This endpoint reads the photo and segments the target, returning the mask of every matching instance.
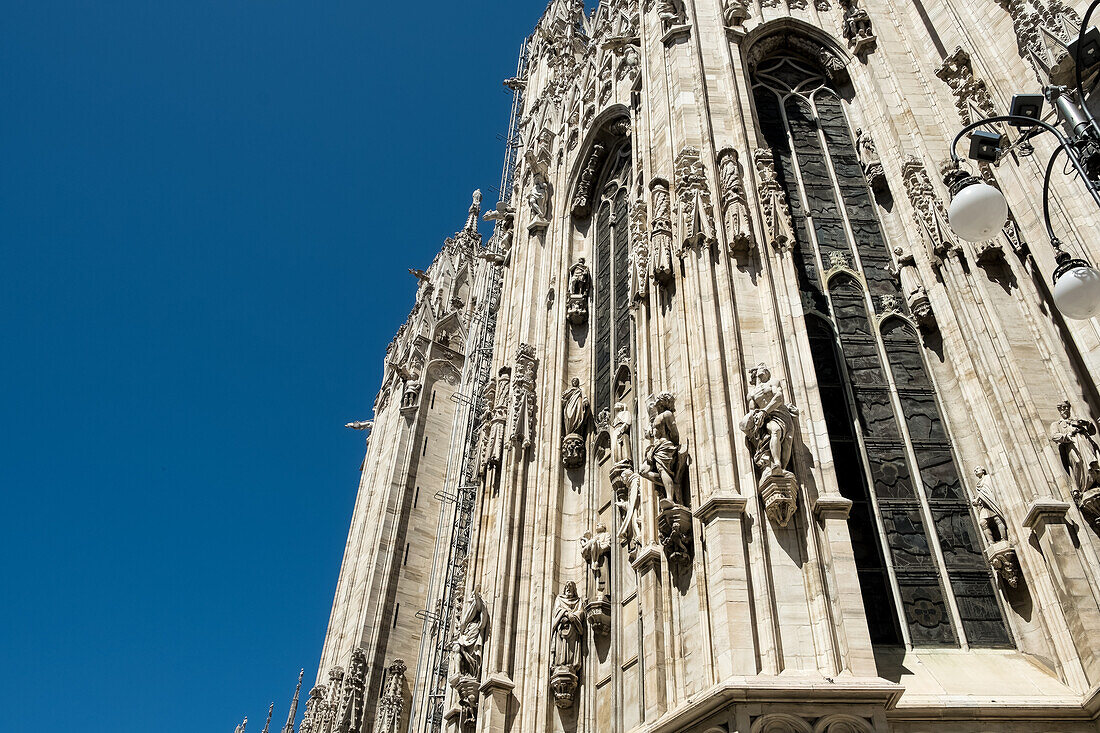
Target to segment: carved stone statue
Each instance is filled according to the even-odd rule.
[[[979,466],[973,470],[977,480],[977,496],[972,503],[977,511],[979,523],[986,541],[986,555],[992,569],[1000,577],[1011,587],[1017,587],[1020,575],[1020,565],[1012,542],[1010,538],[1004,514],[999,505],[994,487],[985,467]]]
[[[588,319],[588,306],[591,287],[591,275],[584,258],[580,258],[570,269],[566,318],[569,322],[575,325],[584,324]]]
[[[643,534],[641,512],[641,494],[643,479],[633,468],[629,461],[623,461],[613,465],[610,472],[610,478],[615,497],[615,502],[620,521],[617,533],[617,538],[621,546],[627,549],[629,558],[633,560],[640,548]]]
[[[750,219],[744,187],[742,181],[738,153],[732,149],[726,149],[719,154],[718,163],[720,193],[728,245],[732,252],[751,250],[753,246]]]
[[[422,387],[420,380],[406,382],[402,397],[402,408],[412,408],[417,405]]]
[[[503,456],[505,440],[505,426],[507,414],[507,374],[502,374],[501,380],[493,380],[487,383],[482,400],[482,411],[480,415],[478,454],[478,474],[484,489],[495,486],[495,478],[498,474]],[[499,400],[497,393],[497,381],[504,383],[505,397]]]
[[[689,460],[686,446],[682,445],[675,418],[674,396],[670,393],[664,392],[650,397],[649,404],[651,428],[647,435],[651,442],[645,449],[644,462],[639,470],[640,475],[654,483],[660,497],[667,499],[678,505],[685,504],[682,489]]]
[[[726,25],[732,27],[741,25],[749,16],[748,4],[742,0],[726,0],[723,9],[723,17]]]
[[[771,382],[771,371],[764,363],[750,370],[751,390],[748,397],[749,409],[739,425],[754,451],[754,463],[762,473],[760,487],[767,513],[782,527],[787,526],[797,507],[797,485],[792,474],[787,469],[791,459],[796,428],[795,421],[799,409],[786,401],[781,386]]]
[[[874,50],[877,45],[877,39],[873,31],[871,18],[865,9],[858,6],[856,0],[840,0],[845,9],[843,24],[843,34],[849,46],[857,56],[861,56]]]
[[[990,545],[1000,542],[1009,540],[1007,525],[1002,511],[997,500],[987,469],[981,465],[974,469],[974,473],[977,479],[977,498],[972,502],[978,513],[979,524],[987,541]]]
[[[1100,526],[1100,448],[1094,438],[1097,433],[1096,425],[1090,420],[1071,417],[1071,403],[1064,401],[1058,405],[1060,418],[1051,425],[1050,438],[1058,447],[1062,463],[1071,480],[1073,498],[1094,525]]]
[[[595,532],[589,530],[585,532],[581,539],[581,555],[590,568],[595,580],[597,593],[601,596],[608,594],[608,574],[611,540],[611,534],[603,524],[596,524]]]
[[[871,187],[877,191],[882,191],[886,184],[886,180],[883,165],[877,151],[874,141],[867,132],[861,128],[856,131],[855,145],[862,169]]]
[[[549,224],[549,202],[550,192],[548,180],[541,171],[536,171],[527,198],[532,220],[531,229],[544,228]]]
[[[584,633],[584,610],[574,582],[568,581],[556,599],[553,607],[550,653],[551,684],[556,706],[564,708],[572,707],[582,664],[582,645]]]
[[[656,5],[658,16],[661,20],[666,30],[670,29],[675,26],[684,24],[687,20],[683,6],[682,0],[657,0]]]
[[[771,382],[771,370],[763,363],[750,371],[750,383],[754,386],[749,395],[750,410],[741,423],[741,428],[748,436],[755,450],[754,461],[757,467],[767,472],[785,471],[791,459],[795,429],[794,416],[798,414],[798,408],[786,402],[781,386]]]
[[[610,419],[611,443],[611,459],[613,465],[625,462],[633,466],[633,454],[631,433],[633,420],[632,414],[625,403],[619,402],[614,405],[614,412]]]
[[[480,587],[473,591],[459,622],[457,635],[452,647],[455,663],[455,674],[480,680],[482,667],[482,654],[489,628],[489,614],[488,609],[480,593]]]
[[[580,385],[579,379],[574,378],[571,383],[571,387],[564,392],[562,399],[562,408],[564,435],[562,447],[562,457],[563,465],[567,468],[578,468],[583,466],[585,458],[585,438],[590,410],[590,404],[588,399]]]

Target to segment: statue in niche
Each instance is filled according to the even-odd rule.
[[[686,21],[686,17],[683,5],[682,0],[657,0],[656,6],[658,15],[662,22],[666,31],[677,25],[683,25]]]
[[[986,540],[986,555],[992,570],[1011,587],[1015,588],[1018,584],[1021,571],[1019,561],[1009,535],[1003,512],[998,503],[995,489],[985,467],[979,466],[973,470],[977,480],[977,497],[972,503],[977,511],[979,524]]]
[[[570,269],[566,318],[569,322],[575,325],[580,325],[588,321],[588,307],[591,285],[591,278],[590,271],[586,264],[585,258],[581,258]]]
[[[856,132],[855,146],[860,162],[861,167],[871,187],[875,190],[881,192],[885,186],[886,180],[883,165],[879,156],[874,142],[870,135],[860,127]]]
[[[581,647],[584,630],[584,612],[575,582],[568,581],[555,601],[553,610],[550,655],[551,682],[556,706],[564,708],[572,707],[582,664],[582,652]]]
[[[602,523],[598,523],[594,532],[590,530],[586,531],[581,539],[581,555],[590,568],[595,580],[597,594],[601,597],[608,593],[608,573],[610,553],[611,537],[610,533]]]
[[[749,11],[747,3],[742,0],[726,0],[723,9],[723,18],[726,25],[731,27],[740,26],[749,16]]]
[[[646,437],[650,439],[650,444],[645,448],[644,461],[639,470],[640,475],[653,483],[657,489],[659,496],[681,506],[685,503],[682,493],[683,483],[689,461],[687,447],[681,444],[675,417],[674,396],[666,391],[650,397],[649,410],[651,425]]]
[[[612,465],[623,463],[633,466],[633,455],[631,439],[631,432],[633,420],[632,414],[625,403],[619,402],[614,405],[614,413],[610,419]]]
[[[588,624],[597,635],[604,635],[610,632],[611,609],[609,585],[611,534],[602,523],[597,523],[594,533],[587,530],[581,538],[581,555],[593,574],[596,586],[596,597],[587,601],[584,606]]]
[[[750,370],[750,383],[753,387],[748,398],[750,409],[740,426],[755,448],[754,464],[766,472],[781,472],[787,469],[792,455],[795,426],[794,421],[799,409],[785,400],[782,389],[778,384],[771,382],[771,370],[763,363]]]
[[[750,227],[750,219],[744,187],[742,183],[738,153],[732,149],[726,149],[720,153],[718,158],[720,192],[729,249],[734,252],[751,250],[753,245]]]
[[[565,435],[562,446],[562,457],[563,465],[567,468],[578,468],[583,466],[585,458],[585,436],[590,408],[589,400],[580,386],[580,379],[572,378],[571,387],[564,392],[562,399],[563,426]]]
[[[540,171],[536,171],[531,186],[531,190],[528,194],[527,199],[531,214],[533,227],[545,227],[549,221],[549,199],[550,195],[549,184],[544,174]]]
[[[1068,400],[1058,404],[1060,418],[1051,425],[1050,438],[1058,447],[1062,464],[1071,479],[1073,498],[1081,509],[1095,525],[1100,526],[1100,448],[1093,437],[1097,434],[1096,425],[1090,420],[1071,417],[1071,405]]]
[[[416,407],[422,387],[421,381],[415,380],[406,383],[402,398],[402,408],[411,408]]]
[[[751,388],[748,398],[749,410],[739,425],[754,452],[754,463],[761,472],[759,491],[764,501],[766,513],[782,527],[786,527],[797,511],[797,482],[788,468],[792,455],[798,409],[786,401],[780,385],[771,382],[771,371],[765,364],[760,364],[749,372]]]
[[[617,536],[620,546],[627,549],[629,558],[633,560],[640,548],[643,534],[641,516],[641,491],[643,479],[633,468],[631,462],[624,460],[613,465],[610,472],[610,478],[615,497],[615,502],[620,520]]]
[[[458,634],[452,646],[454,654],[456,675],[479,680],[481,675],[483,647],[488,633],[489,623],[488,609],[480,593],[480,586],[473,591],[459,623]]]

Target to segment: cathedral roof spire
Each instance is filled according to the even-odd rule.
[[[303,676],[304,676],[304,667],[300,672],[296,688],[289,711],[287,721],[283,729],[283,733],[294,733],[294,724],[296,716]]]
[[[272,702],[269,707],[267,717],[262,733],[269,733],[269,729],[271,720],[273,715],[274,703]]]

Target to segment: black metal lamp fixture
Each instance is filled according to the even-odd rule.
[[[1053,275],[1053,297],[1057,308],[1067,318],[1083,320],[1100,315],[1100,272],[1088,262],[1067,252],[1053,230],[1049,210],[1050,180],[1058,157],[1063,151],[1100,209],[1100,125],[1085,104],[1081,70],[1100,63],[1100,30],[1087,26],[1092,15],[1100,5],[1100,0],[1094,0],[1084,17],[1078,38],[1066,48],[1074,60],[1076,89],[1048,85],[1041,94],[1017,94],[1013,98],[1009,114],[981,120],[965,127],[954,139],[951,149],[952,160],[959,162],[958,142],[970,132],[969,158],[981,162],[995,162],[1001,155],[1005,140],[1000,133],[979,128],[1003,122],[1025,131],[1025,139],[1047,131],[1058,139],[1059,145],[1048,162],[1043,185],[1043,220],[1055,254],[1057,265]],[[963,176],[951,188],[952,200],[948,213],[949,223],[957,235],[966,240],[978,242],[990,239],[1005,225],[1009,213],[1007,201],[999,190],[972,176]],[[1040,119],[1046,102],[1053,106],[1062,129]]]

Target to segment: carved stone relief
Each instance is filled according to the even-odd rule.
[[[633,201],[630,208],[630,223],[632,250],[631,255],[631,284],[632,302],[637,303],[645,299],[648,294],[649,266],[650,262],[650,245],[647,218],[646,204],[643,199],[639,198]]]
[[[679,203],[683,247],[708,246],[716,242],[715,229],[711,195],[707,181],[707,170],[700,158],[699,149],[692,147],[686,147],[678,154],[675,165],[676,191]]]
[[[1041,0],[998,0],[999,4],[1008,12],[1012,19],[1020,53],[1032,63],[1039,84],[1070,85],[1074,76],[1074,61],[1067,52],[1066,45],[1077,38],[1081,19],[1075,10],[1059,0],[1048,2]]]
[[[956,99],[956,106],[964,125],[968,125],[978,119],[995,116],[996,109],[989,91],[984,81],[975,77],[970,56],[964,49],[958,46],[936,71],[936,76],[947,83]]]
[[[517,457],[521,459],[532,445],[537,418],[537,398],[535,392],[537,361],[534,347],[527,344],[521,344],[518,350],[512,390],[512,400],[511,431],[509,437],[509,449],[518,448]]]
[[[452,646],[452,673],[449,683],[456,690],[462,714],[462,729],[472,729],[477,713],[478,696],[483,664],[483,649],[489,633],[490,623],[489,610],[480,593],[480,588],[475,588],[459,620],[455,640]]]
[[[653,180],[650,185],[653,210],[653,218],[651,230],[651,261],[654,280],[662,284],[667,284],[673,278],[671,202],[668,182],[659,178]]]
[[[780,384],[771,382],[771,370],[761,363],[750,371],[749,409],[739,425],[754,452],[754,463],[761,473],[759,489],[768,516],[782,527],[786,527],[797,509],[798,485],[794,476],[788,469],[792,455],[797,426],[794,421],[799,409],[786,401]]]
[[[643,531],[641,511],[641,492],[644,479],[635,471],[631,462],[625,460],[613,464],[610,471],[610,477],[619,519],[617,538],[621,546],[627,550],[629,559],[633,560],[641,546]]]
[[[357,648],[352,652],[351,661],[343,685],[340,705],[333,729],[335,733],[359,733],[363,730],[364,704],[364,693],[366,678],[366,651],[361,648]]]
[[[726,148],[718,154],[719,188],[725,231],[730,251],[734,253],[751,251],[755,246],[751,230],[751,224],[738,152],[731,148]]]
[[[770,246],[781,251],[787,251],[794,243],[793,226],[789,209],[782,186],[778,181],[773,152],[769,149],[761,148],[755,150],[753,155],[758,175],[758,192],[763,215],[765,238]]]
[[[606,152],[606,147],[598,141],[593,146],[586,165],[580,176],[576,193],[572,205],[572,215],[579,217],[587,216],[590,212],[592,200],[592,187],[598,174]]]
[[[908,197],[914,208],[914,218],[932,253],[938,258],[942,259],[958,250],[958,245],[947,223],[947,212],[942,202],[936,193],[931,180],[923,163],[914,156],[908,156],[902,165],[903,179]]]

